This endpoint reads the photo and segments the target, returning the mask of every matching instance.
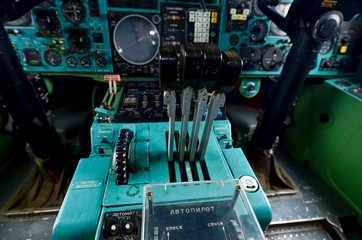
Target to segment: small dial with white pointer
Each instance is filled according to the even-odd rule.
[[[55,37],[59,35],[60,33],[61,26],[60,22],[55,13],[51,12],[46,12],[48,13],[39,14],[36,19],[36,25],[39,30],[39,33],[47,37]]]
[[[53,66],[53,67],[56,66],[60,65],[62,61],[62,57],[60,53],[57,51],[53,49],[49,49],[45,51],[44,55],[44,59],[48,65]]]
[[[91,46],[91,41],[89,37],[85,31],[76,30],[78,31],[73,31],[69,34],[68,39],[68,43],[70,47],[71,51],[73,51],[79,54],[84,54],[88,52],[90,50]]]
[[[62,6],[62,11],[65,18],[76,26],[80,25],[79,24],[85,20],[86,14],[86,9],[82,2],[78,0],[65,0]]]
[[[66,61],[67,65],[72,68],[75,68],[77,66],[78,62],[76,58],[71,56],[67,58]]]

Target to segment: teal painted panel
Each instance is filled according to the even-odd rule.
[[[133,145],[132,144],[131,155],[131,167],[132,171],[130,173],[129,178],[129,182],[132,183],[148,183],[149,181],[149,171],[146,169],[149,168],[149,157],[148,159],[149,151],[148,153],[149,147],[149,142],[138,142]]]
[[[271,221],[272,217],[272,213],[270,204],[262,188],[260,186],[257,191],[252,193],[250,192],[245,192],[251,205],[262,229],[265,230]],[[258,181],[249,164],[244,154],[240,148],[236,148],[234,149],[224,149],[223,152],[232,172],[233,172],[234,178],[239,178],[246,175],[254,178]]]
[[[215,180],[232,179],[233,177],[226,162],[222,153],[222,149],[218,146],[218,143],[216,138],[214,134],[212,133],[210,137],[208,147],[206,151],[205,160],[210,177],[211,180]]]
[[[53,232],[53,240],[58,240],[87,239],[93,239],[95,235],[102,204],[109,165],[110,167],[111,158],[92,158],[90,159],[81,159],[75,172],[69,188],[55,222]]]
[[[143,186],[146,184],[134,184],[130,183],[127,185],[116,185],[116,177],[114,173],[110,173],[106,189],[104,196],[103,205],[104,207],[121,206],[131,205],[138,204],[142,204],[143,192],[142,193]]]
[[[34,12],[45,9],[37,5],[31,12],[30,10],[31,17],[29,26],[7,26],[6,30],[19,30],[21,34],[9,34],[9,38],[14,45],[14,50],[18,53],[20,61],[25,71],[30,72],[59,73],[59,72],[68,73],[97,73],[104,74],[113,72],[112,56],[111,49],[111,42],[108,25],[106,6],[106,1],[97,1],[99,5],[99,16],[92,16],[88,14],[90,11],[88,1],[83,1],[86,14],[83,22],[76,26],[65,18],[62,12],[63,0],[54,0],[54,6],[49,6],[47,10],[52,11],[56,11],[60,27],[59,36],[49,37],[36,35],[39,30],[36,22],[37,16]],[[90,41],[90,47],[89,51],[81,54],[77,53],[70,47],[68,39],[69,35],[69,29],[77,29],[81,31],[86,31]],[[25,50],[37,50],[40,54],[41,62],[41,66],[32,66],[27,64],[23,52]],[[48,49],[53,49],[59,53],[61,57],[61,61],[59,65],[55,66],[51,66],[45,62],[44,52]],[[105,67],[101,67],[96,64],[96,57],[104,56],[106,63]],[[76,59],[77,63],[75,67],[69,67],[66,62],[67,57],[72,57]],[[80,62],[83,57],[88,57],[91,62],[90,67],[83,67]],[[101,34],[104,41],[98,42],[93,41],[93,34]],[[57,41],[54,45],[53,41]]]
[[[170,183],[169,174],[167,153],[167,143],[166,132],[168,132],[168,122],[164,123],[150,124],[150,165],[150,184],[163,183]],[[180,128],[180,124],[178,121],[175,125],[175,133]],[[174,150],[176,149],[174,146]]]

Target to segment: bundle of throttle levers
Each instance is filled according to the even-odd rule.
[[[159,79],[161,91],[164,91],[164,104],[167,105],[167,112],[169,119],[168,150],[168,161],[173,161],[174,157],[173,150],[175,127],[176,101],[177,97],[175,91],[176,85],[179,84],[183,87],[181,98],[181,109],[182,113],[181,124],[181,130],[177,157],[180,161],[184,161],[186,157],[190,162],[194,161],[195,157],[202,161],[204,159],[213,123],[217,116],[219,109],[225,105],[225,93],[229,93],[237,84],[242,68],[242,61],[239,55],[234,51],[220,51],[216,44],[209,44],[186,43],[181,46],[181,54],[177,54],[175,47],[168,46],[160,48],[160,75]],[[197,94],[197,99],[195,104],[192,129],[188,144],[186,150],[186,144],[191,103],[193,94]],[[201,139],[197,146],[200,125],[204,115],[207,107],[207,113]],[[212,93],[209,99],[209,91]]]

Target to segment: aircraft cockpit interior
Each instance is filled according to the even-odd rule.
[[[0,7],[0,239],[107,240],[293,240],[356,240],[362,238],[362,1],[358,0],[31,0],[1,0]]]

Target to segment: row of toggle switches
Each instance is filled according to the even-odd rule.
[[[132,131],[128,129],[122,129],[119,134],[116,145],[114,153],[113,161],[114,161],[113,165],[116,166],[116,184],[119,185],[127,184],[130,170],[130,152],[129,152],[131,141],[134,135]]]

